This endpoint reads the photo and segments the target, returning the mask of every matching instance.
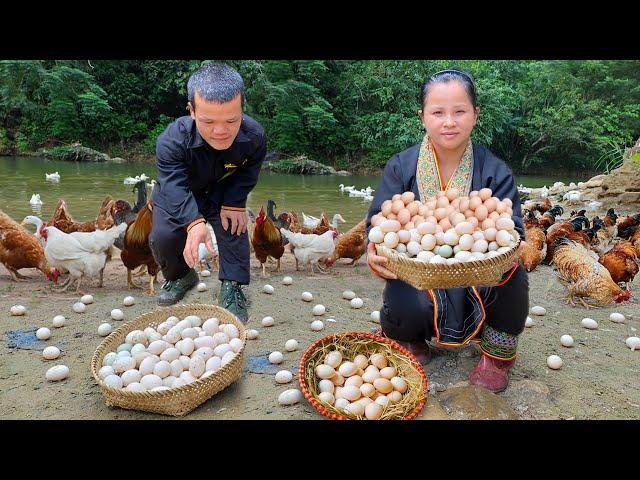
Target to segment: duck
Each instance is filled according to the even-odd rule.
[[[341,193],[344,193],[345,191],[349,192],[355,189],[355,186],[345,186],[344,184],[340,184],[339,186]]]
[[[372,201],[374,197],[372,195],[368,194],[363,197],[362,196],[363,200],[371,202]]]
[[[568,202],[570,204],[581,201],[581,192],[576,190],[571,190],[564,194],[563,199],[564,200]]]
[[[150,177],[143,173],[135,177],[126,177],[124,180],[124,184],[127,185],[134,185],[140,181],[145,181],[149,179]]]
[[[59,182],[60,180],[60,176],[58,172],[57,171],[54,173],[45,173],[45,180],[48,181]]]
[[[316,228],[319,224],[322,219],[308,215],[306,215],[302,211],[303,219],[303,226],[310,228]],[[342,214],[336,213],[333,217],[331,224],[333,229],[337,229],[338,220],[339,221],[345,224],[346,220],[340,215]]]
[[[42,205],[43,203],[40,198],[40,194],[36,194],[34,193],[31,198],[30,200],[30,204],[33,206]]]
[[[34,224],[36,228],[34,235],[40,242],[45,247],[45,242],[44,238],[40,234],[40,226],[44,223],[42,219],[36,216],[32,215],[27,215],[21,223],[22,227],[28,224]]]

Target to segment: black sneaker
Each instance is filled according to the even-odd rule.
[[[238,282],[226,279],[222,281],[219,297],[219,306],[228,310],[235,315],[243,324],[247,322],[247,299]]]
[[[199,280],[198,276],[195,270],[191,269],[185,276],[179,279],[171,281],[166,281],[161,288],[157,303],[162,306],[167,306],[175,304],[184,297],[187,291],[196,286]]]

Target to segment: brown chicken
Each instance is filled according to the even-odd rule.
[[[543,214],[552,208],[552,204],[549,198],[545,198],[541,203],[535,205],[535,209],[541,213]]]
[[[8,216],[4,212],[0,211],[0,261],[9,272],[13,281],[17,281],[20,279],[30,279],[17,271],[24,268],[35,268],[39,270],[51,281],[57,283],[59,275],[59,270],[50,266],[45,256],[43,247],[39,240],[31,233]]]
[[[530,272],[534,270],[546,256],[547,250],[546,236],[543,230],[538,227],[533,226],[531,227],[525,227],[525,239],[526,243],[520,253],[520,258],[526,271]]]
[[[297,215],[294,211],[289,212],[285,213],[289,216],[285,219],[290,223],[288,230],[294,233],[312,234],[321,235],[330,230],[331,230],[337,233],[337,229],[332,227],[326,216],[323,211],[320,218],[320,222],[315,228],[306,227],[300,224]]]
[[[281,263],[281,258],[284,253],[284,248],[282,235],[279,229],[275,225],[273,221],[266,215],[263,206],[256,218],[256,222],[251,241],[255,255],[262,267],[262,277],[266,277],[266,262],[268,257],[270,257],[278,261],[275,271],[279,271]]]
[[[347,265],[355,265],[358,260],[366,252],[366,218],[344,234],[336,239],[334,252],[330,258],[325,259],[325,265],[330,268],[335,261],[341,258],[348,258],[353,260]]]
[[[567,302],[575,306],[574,297],[577,297],[586,308],[593,307],[582,298],[591,298],[597,306],[605,306],[614,302],[619,303],[629,300],[632,293],[628,290],[624,290],[614,282],[608,270],[598,262],[596,254],[585,247],[564,237],[558,237],[555,242],[555,251],[553,262],[557,269],[558,279],[568,290]]]
[[[619,283],[625,283],[625,287],[628,288],[630,281],[631,283],[639,270],[638,264],[636,262],[638,256],[632,243],[624,240],[617,243],[600,258],[600,262],[609,272],[614,282]]]
[[[543,230],[547,231],[551,225],[555,224],[557,217],[563,214],[564,210],[562,206],[558,205],[551,208],[543,214],[538,223]]]
[[[588,248],[600,227],[599,225],[582,230],[582,226],[589,227],[589,222],[586,217],[581,216],[569,221],[555,224],[550,227],[547,232],[547,252],[544,260],[546,264],[552,262],[555,250],[555,239],[559,237],[564,237],[577,242]]]
[[[65,200],[61,198],[57,204],[52,217],[48,224],[57,228],[65,233],[80,232],[91,232],[97,229],[102,230],[106,230],[110,228],[114,225],[114,220],[112,214],[112,207],[115,200],[108,194],[103,201],[96,219],[91,221],[83,222],[76,222],[69,212]]]
[[[525,228],[535,227],[539,227],[540,226],[539,222],[539,218],[535,215],[535,210],[530,210],[527,209],[523,210],[523,220]]]
[[[640,228],[638,228],[634,232],[629,239],[630,243],[634,246],[636,253],[636,254],[640,259]]]
[[[151,295],[155,294],[154,285],[158,272],[160,268],[155,259],[149,245],[149,237],[152,227],[152,216],[153,204],[150,200],[145,207],[140,210],[133,221],[129,222],[124,233],[123,244],[123,248],[120,255],[123,263],[127,270],[127,283],[130,288],[142,288],[134,282],[132,276],[132,271],[139,266],[146,265],[148,274],[151,276],[148,287],[148,294]],[[116,207],[116,214],[118,211],[118,207]]]
[[[633,216],[626,216],[619,219],[617,223],[619,237],[625,239],[629,239],[634,233],[640,225],[640,213]]]

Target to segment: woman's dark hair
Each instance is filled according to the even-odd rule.
[[[470,74],[464,71],[455,69],[446,69],[438,72],[430,76],[422,86],[420,99],[421,105],[423,108],[431,85],[437,83],[448,83],[449,81],[456,80],[462,83],[469,97],[474,108],[478,107],[477,106],[476,90],[473,78]]]

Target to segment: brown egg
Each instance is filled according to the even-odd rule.
[[[469,198],[467,197],[462,197],[459,199],[458,210],[461,212],[463,212],[469,209]]]
[[[513,203],[511,199],[510,198],[506,198],[501,201],[506,204],[508,208],[512,208],[513,207]]]
[[[507,213],[510,217],[513,216],[513,211],[511,207],[508,207],[505,213]]]
[[[401,209],[401,210],[397,212],[397,220],[403,225],[407,223],[411,220],[411,215],[408,209],[404,208]]]
[[[438,199],[446,196],[444,191],[438,191],[435,196],[436,199]]]
[[[458,225],[460,223],[464,222],[466,219],[465,215],[459,212],[453,212],[449,217],[449,219],[451,223],[454,227]]]
[[[495,211],[498,213],[502,213],[506,212],[507,208],[507,207],[506,203],[502,202],[498,202]]]
[[[512,216],[508,211],[500,214],[500,218],[506,218],[511,219]]]
[[[387,219],[392,220],[396,220],[397,218],[396,214],[392,213],[389,213],[386,217]]]
[[[473,217],[474,213],[473,210],[469,209],[465,211],[464,210],[464,214],[466,218],[470,218]],[[388,216],[387,217],[388,219]]]
[[[409,191],[406,191],[408,192],[404,192],[401,196],[401,200],[405,203],[403,204],[407,205],[415,200],[415,195],[413,192]]]
[[[496,210],[497,202],[492,198],[490,198],[485,201],[484,200],[484,205],[487,209],[488,213],[490,213]]]
[[[434,235],[436,239],[436,244],[438,245],[442,245],[445,243],[444,240],[444,233],[441,231],[437,231],[435,235]]]
[[[392,201],[390,200],[386,200],[382,203],[381,208],[381,213],[385,216],[387,216],[392,210]]]
[[[475,211],[479,206],[483,204],[482,200],[478,196],[474,196],[476,197],[471,198],[469,203],[469,207],[470,209]]]
[[[411,221],[416,225],[421,223],[424,221],[424,217],[420,216],[422,215],[417,215],[413,217],[412,216]]]
[[[439,221],[439,224],[445,232],[451,228],[452,228],[452,225],[448,218],[445,217]]]
[[[434,210],[436,207],[436,200],[430,200],[424,205],[426,205],[428,209]]]
[[[414,228],[415,228],[415,223],[412,221],[411,221],[404,225],[406,230],[410,230]]]
[[[398,231],[399,242],[407,244],[410,240],[411,235],[409,231],[405,229],[400,229],[402,230]]]
[[[379,225],[382,221],[386,220],[386,218],[382,215],[378,214],[371,216],[371,225],[374,226],[374,227]]]
[[[393,202],[392,207],[392,213],[396,214],[396,215],[402,210],[405,208],[404,202],[401,200],[397,200]]]
[[[432,215],[425,217],[425,221],[435,224],[439,223],[438,222],[438,219],[433,215]]]
[[[482,188],[478,193],[483,202],[490,198],[492,196],[492,192],[491,189],[487,188]]]
[[[495,228],[489,228],[484,231],[484,236],[487,241],[491,242],[495,240],[496,238],[497,233],[497,229]]]
[[[392,201],[396,201],[401,199],[401,194],[394,194],[391,199]]]
[[[441,232],[439,233],[444,233],[444,231],[442,227],[438,224],[436,224],[436,233]]]
[[[424,217],[428,216],[427,213],[429,211],[429,207],[428,207],[425,205],[420,205],[418,209],[418,214]]]
[[[408,204],[406,208],[408,209],[412,217],[419,213],[420,202],[416,201],[413,201]]]
[[[447,197],[445,196],[443,196],[437,199],[436,206],[438,208],[442,208],[446,207],[450,205],[450,203]]]
[[[471,191],[469,195],[469,198],[475,197],[479,195],[479,192],[477,191]]]
[[[489,218],[495,221],[496,220],[499,218],[500,218],[500,214],[496,211],[490,213],[488,218]]]
[[[475,217],[479,220],[477,221],[482,221],[486,219],[488,215],[487,207],[483,205],[479,205],[475,210]]]
[[[472,224],[474,228],[478,227],[479,223],[478,219],[476,217],[472,216],[468,218],[467,217],[467,221]]]
[[[434,213],[434,215],[438,221],[446,217],[447,215],[446,209],[444,208],[437,208]]]
[[[459,196],[459,190],[456,188],[451,188],[446,191],[446,197],[447,197],[450,202]]]
[[[491,228],[495,227],[495,222],[494,220],[490,218],[486,218],[481,224],[482,231],[483,230],[488,230],[486,229]]]

